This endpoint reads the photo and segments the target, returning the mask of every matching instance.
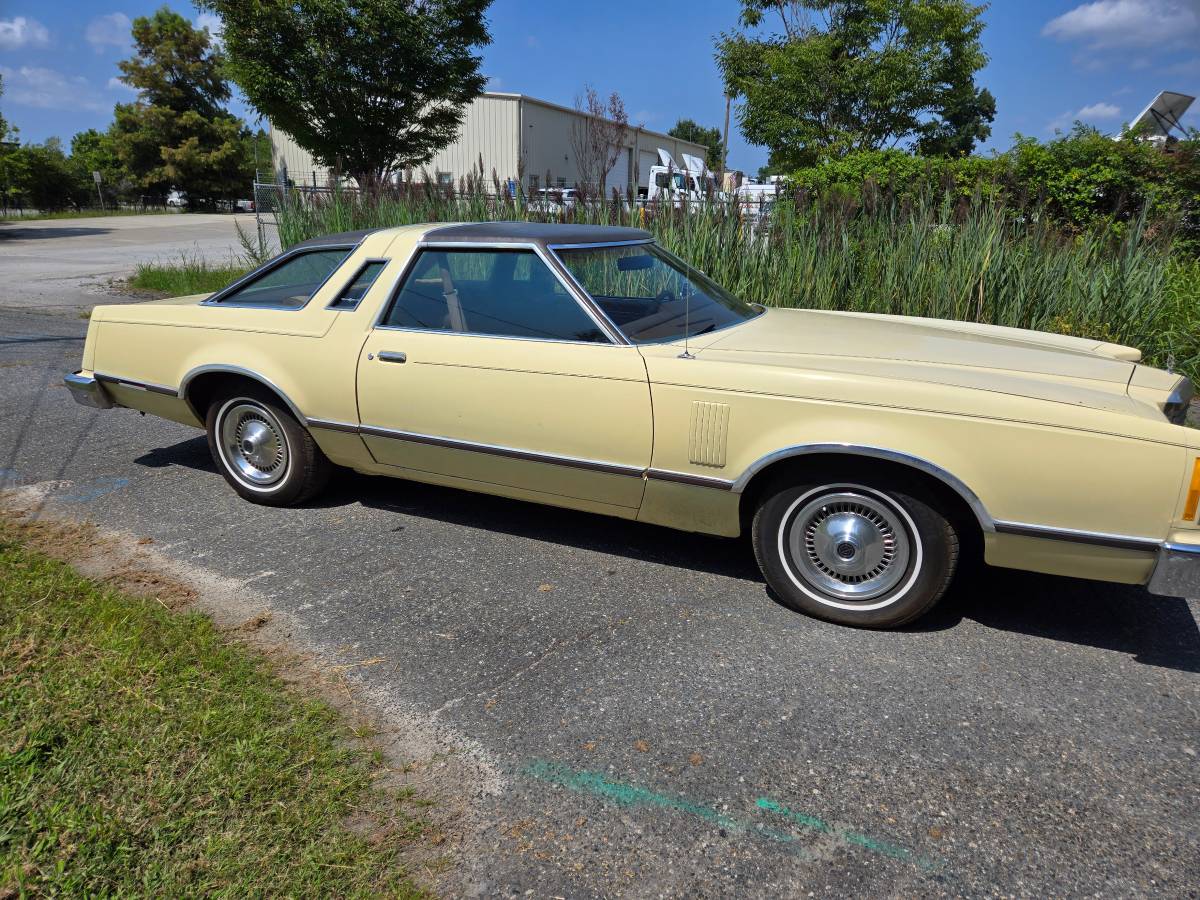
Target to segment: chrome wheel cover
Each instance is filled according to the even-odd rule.
[[[272,487],[286,475],[289,467],[289,448],[283,428],[273,414],[260,404],[249,399],[230,400],[219,414],[217,424],[217,437],[222,456],[229,469],[241,482],[254,489],[266,489]]]
[[[913,548],[908,516],[872,492],[846,486],[840,489],[823,489],[796,502],[782,523],[780,538],[791,567],[811,592],[841,601],[849,608],[886,594],[900,584],[909,568]]]

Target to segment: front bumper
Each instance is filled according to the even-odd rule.
[[[64,381],[76,402],[86,407],[98,409],[111,409],[116,405],[105,389],[102,383],[92,376],[76,372],[65,376]]]
[[[1167,542],[1161,545],[1151,577],[1147,585],[1148,591],[1153,594],[1173,597],[1200,598],[1200,545],[1192,545]]]

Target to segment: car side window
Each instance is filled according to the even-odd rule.
[[[380,273],[387,264],[386,260],[370,260],[362,266],[351,283],[345,287],[335,300],[329,305],[331,309],[348,310],[354,310],[372,285]]]
[[[219,303],[232,305],[284,309],[297,309],[303,307],[313,295],[351,251],[344,248],[332,249],[327,248],[300,253],[271,268],[245,285],[219,299]]]
[[[448,250],[422,249],[381,324],[387,327],[434,330],[530,339],[609,343],[606,336],[538,256],[530,250]]]

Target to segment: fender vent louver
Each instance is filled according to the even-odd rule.
[[[696,401],[692,405],[690,421],[689,452],[689,461],[695,464],[719,468],[725,466],[730,408],[727,404]]]

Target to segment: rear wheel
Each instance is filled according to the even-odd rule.
[[[753,541],[762,574],[783,602],[797,611],[842,624],[873,628],[891,628],[913,621],[933,608],[948,587],[956,566],[959,542],[955,529],[933,501],[917,487],[883,480],[776,485],[767,493],[754,518]]]
[[[272,393],[256,386],[245,385],[228,392],[210,404],[206,418],[206,427],[210,452],[220,472],[239,495],[255,503],[276,506],[296,505],[313,496],[325,486],[331,472],[331,464],[309,434]]]

